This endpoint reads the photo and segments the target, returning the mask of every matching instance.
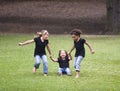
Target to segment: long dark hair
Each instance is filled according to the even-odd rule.
[[[66,50],[59,50],[58,59],[62,59],[60,55],[61,53],[61,51],[65,51],[66,55],[65,59],[68,59],[68,54]]]

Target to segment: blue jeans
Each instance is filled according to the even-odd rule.
[[[67,75],[71,75],[71,73],[70,68],[59,68],[58,71],[59,75],[60,74],[66,73]]]
[[[74,66],[76,71],[80,71],[80,65],[83,59],[83,57],[81,56],[77,56],[79,57],[75,57],[74,60]]]
[[[38,69],[41,61],[42,59],[43,65],[43,70],[44,74],[48,74],[48,64],[46,55],[41,55],[43,56],[36,55],[35,58],[35,63],[34,67],[37,69]]]

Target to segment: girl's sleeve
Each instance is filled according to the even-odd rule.
[[[37,40],[37,38],[34,38],[34,42],[38,41]]]
[[[85,41],[87,40],[83,39],[83,43],[87,42]]]
[[[57,61],[59,64],[60,60],[59,57],[57,60],[59,61]]]

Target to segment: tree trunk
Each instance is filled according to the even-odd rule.
[[[106,4],[107,2],[107,32],[112,33],[119,33],[120,25],[120,0],[107,0]]]

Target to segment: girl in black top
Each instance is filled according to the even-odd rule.
[[[76,78],[79,78],[80,74],[80,64],[82,60],[85,56],[85,51],[84,44],[86,44],[89,48],[91,53],[92,53],[93,55],[94,51],[87,41],[84,39],[80,37],[81,33],[82,32],[78,29],[75,29],[71,31],[71,35],[74,41],[74,44],[69,53],[70,55],[72,51],[76,48],[75,57],[74,61],[74,65],[76,72]]]
[[[66,75],[71,75],[71,72],[69,66],[69,61],[73,59],[72,58],[70,54],[69,56],[68,54],[65,50],[61,50],[59,51],[59,55],[58,59],[53,59],[51,56],[51,60],[55,62],[58,62],[59,64],[58,74],[61,75],[64,73],[68,74]]]
[[[33,73],[35,73],[37,69],[38,69],[40,64],[40,62],[41,58],[43,62],[43,66],[44,76],[47,76],[48,72],[48,66],[46,54],[45,48],[46,46],[49,53],[51,57],[52,55],[51,50],[50,50],[48,38],[49,34],[47,30],[42,30],[41,32],[37,32],[37,35],[40,35],[34,38],[35,39],[29,40],[18,44],[21,46],[35,42],[35,48],[34,52],[35,64],[33,69]]]

